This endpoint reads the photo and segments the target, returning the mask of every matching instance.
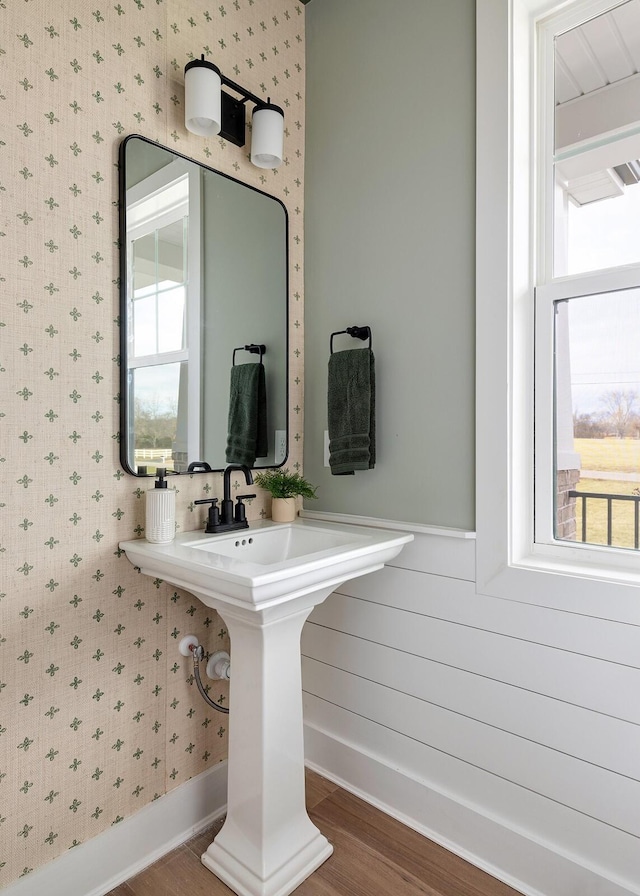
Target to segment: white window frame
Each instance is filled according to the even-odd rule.
[[[640,557],[629,552],[536,543],[534,529],[534,263],[533,240],[544,233],[544,222],[536,221],[534,164],[538,123],[535,116],[533,81],[536,72],[535,29],[537,20],[573,0],[476,0],[477,45],[477,231],[476,254],[477,325],[477,588],[480,593],[638,624],[640,620],[640,570]]]
[[[179,409],[185,424],[187,457],[199,457],[202,438],[200,424],[201,418],[201,307],[202,277],[200,248],[201,244],[201,172],[178,158],[128,189],[126,193],[127,215],[127,270],[130,276],[126,294],[131,297],[127,311],[131,316],[134,296],[133,281],[132,242],[137,238],[154,231],[184,215],[188,216],[187,243],[186,347],[181,351],[167,352],[134,358],[133,351],[134,329],[132,319],[128,321],[129,346],[128,353],[128,371],[143,367],[187,361],[188,386],[185,391],[186,406]],[[188,200],[172,199],[171,186],[176,184],[188,177]],[[154,207],[155,196],[158,202]]]
[[[563,449],[564,457],[558,458],[558,469],[571,469],[579,466],[579,456],[573,453],[570,385],[568,368],[557,370],[554,386],[554,337],[568,340],[568,331],[562,332],[563,320],[555,317],[556,301],[640,287],[640,265],[618,266],[614,269],[571,275],[554,274],[559,259],[563,268],[565,238],[559,226],[557,234],[554,223],[559,187],[554,181],[555,106],[554,97],[555,60],[554,35],[567,31],[619,4],[622,0],[575,0],[562,10],[540,18],[537,24],[536,68],[538,107],[535,113],[538,169],[535,187],[535,200],[540,210],[535,263],[536,286],[535,297],[535,543],[548,545],[551,556],[570,557],[580,563],[586,551],[593,553],[593,546],[557,540],[554,534],[556,479],[556,450]],[[611,167],[639,154],[637,124],[615,129],[613,141],[603,143],[601,133],[564,149],[561,155],[579,165]],[[634,570],[638,565],[638,555],[600,546],[594,550],[608,552],[607,563]],[[561,406],[557,410],[570,418],[561,422],[569,431],[565,439],[554,433],[554,395]],[[560,344],[561,354],[568,352],[568,345]]]

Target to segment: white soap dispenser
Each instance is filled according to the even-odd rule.
[[[176,492],[174,488],[169,488],[166,479],[166,468],[158,467],[156,471],[157,479],[153,487],[146,491],[146,522],[145,535],[148,542],[159,544],[169,543],[173,541],[175,534],[175,506]]]

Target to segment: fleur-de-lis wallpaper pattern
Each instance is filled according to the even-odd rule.
[[[227,717],[208,708],[197,692],[188,663],[177,651],[181,636],[194,632],[209,652],[229,644],[223,621],[189,594],[137,573],[118,548],[119,541],[144,534],[144,481],[124,474],[119,463],[118,145],[126,135],[137,132],[283,199],[290,215],[290,464],[299,468],[302,455],[302,265],[304,89],[304,5],[296,0],[69,0],[0,0],[0,474],[0,888],[113,825],[226,756]],[[247,149],[189,134],[183,126],[183,69],[187,61],[204,52],[227,75],[259,96],[269,96],[285,109],[285,164],[275,172],[251,166]],[[207,512],[192,501],[221,491],[221,474],[198,475],[178,479],[178,525],[185,531],[201,527]],[[258,497],[247,512],[251,520],[265,515],[269,507]],[[211,684],[212,697],[227,699],[224,685]]]

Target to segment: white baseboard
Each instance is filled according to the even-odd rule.
[[[206,827],[224,813],[226,806],[227,766],[226,760],[186,782],[119,823],[3,889],[3,896],[34,896],[45,893],[49,896],[101,896],[138,873]]]
[[[305,728],[305,762],[310,768],[462,858],[527,896],[565,896],[569,893],[593,894],[599,896],[638,896],[640,889],[608,878],[595,869],[586,867],[575,858],[555,851],[553,845],[529,838],[524,832],[511,829],[499,820],[482,814],[478,808],[462,804],[450,796],[386,763],[379,757],[370,755],[322,730],[307,724]]]
[[[596,894],[600,896],[639,896],[640,888],[631,888],[610,879],[518,831],[512,829],[416,779],[317,728],[305,724],[305,762],[312,769],[527,896],[564,896],[568,893]],[[180,786],[118,824],[3,889],[1,896],[102,896],[199,832],[226,811],[227,765],[225,761]]]

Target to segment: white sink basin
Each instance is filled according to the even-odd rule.
[[[413,535],[381,529],[303,519],[279,524],[269,520],[250,524],[250,528],[223,534],[182,533],[171,544],[157,545],[142,539],[120,543],[129,560],[143,572],[189,590],[210,606],[216,607],[221,600],[232,604],[265,607],[325,588],[332,590],[345,580],[373,571],[394,558]]]
[[[280,525],[255,530],[236,532],[222,537],[216,536],[194,541],[185,541],[184,545],[199,550],[228,557],[240,562],[272,567],[290,560],[318,554],[325,551],[332,551],[363,541],[356,534],[330,531],[314,527],[308,527],[297,525]]]

